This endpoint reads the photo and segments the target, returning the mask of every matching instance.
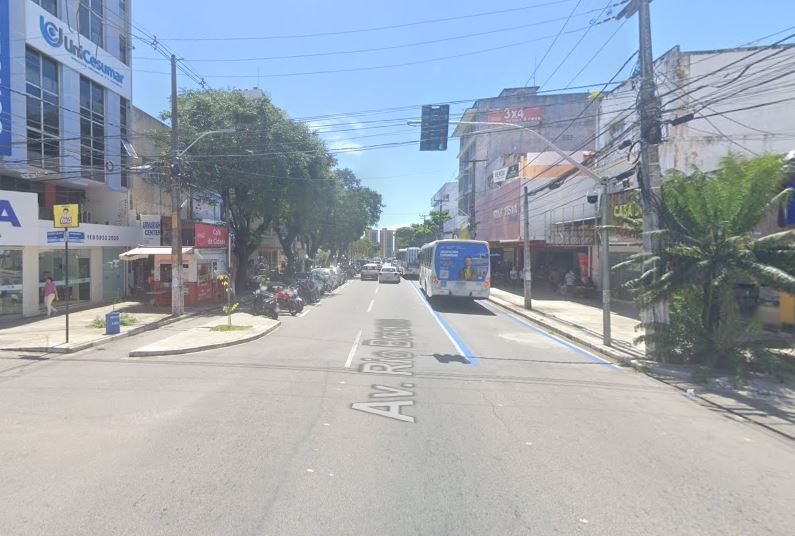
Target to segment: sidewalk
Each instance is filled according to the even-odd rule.
[[[177,320],[171,316],[170,308],[153,306],[129,301],[115,304],[109,304],[81,309],[70,313],[69,343],[65,343],[65,317],[63,304],[59,303],[57,314],[49,318],[41,317],[20,321],[0,328],[0,350],[32,352],[45,352],[70,353],[117,338],[132,335],[168,324]],[[121,326],[119,335],[106,335],[104,328],[91,327],[91,323],[96,317],[104,320],[105,314],[114,310],[119,312],[132,314],[138,322],[128,326]],[[187,309],[187,316],[206,310],[206,307]]]
[[[184,354],[225,347],[248,342],[259,338],[274,330],[280,325],[280,321],[240,312],[232,314],[232,325],[237,326],[246,326],[246,329],[231,331],[212,331],[212,327],[227,326],[227,315],[203,316],[200,322],[181,323],[177,333],[156,342],[133,350],[129,353],[129,357],[143,357]]]
[[[731,414],[738,419],[745,419],[795,441],[795,380],[780,381],[763,375],[753,375],[743,387],[735,387],[731,378],[705,375],[704,371],[692,365],[667,365],[645,360],[644,345],[631,342],[640,333],[634,329],[639,322],[636,318],[613,313],[611,317],[613,344],[611,348],[602,345],[602,313],[601,308],[578,302],[557,299],[541,294],[541,298],[533,298],[533,310],[524,309],[523,295],[492,287],[490,300],[535,323],[548,331],[638,370],[681,391],[687,396],[709,406],[715,407]]]
[[[602,343],[602,311],[600,307],[563,299],[558,295],[540,292],[532,299],[532,311],[524,310],[524,299],[521,289],[513,290],[505,290],[493,287],[491,290],[492,300],[499,304],[507,304],[518,308],[532,320],[561,335],[578,340],[593,349],[606,354],[615,359],[623,361],[627,358],[642,358],[646,352],[643,343],[637,344],[633,341],[643,332],[635,329],[640,324],[636,313],[632,307],[625,304],[617,304],[617,309],[624,313],[611,312],[611,333],[613,341],[613,348],[605,347]],[[619,356],[614,350],[621,352],[625,357]]]

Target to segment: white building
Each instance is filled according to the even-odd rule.
[[[449,219],[444,223],[443,228],[444,238],[452,238],[458,229],[462,227],[466,224],[466,216],[459,213],[458,199],[459,191],[459,186],[457,181],[453,181],[443,184],[431,198],[431,212],[447,212]]]
[[[97,302],[125,295],[124,273],[117,255],[140,241],[140,227],[128,223],[127,162],[132,79],[130,64],[130,1],[108,2],[101,0],[9,0],[0,3],[0,197],[0,316],[33,316],[41,311],[40,289],[46,276],[53,276],[62,293],[75,302]],[[76,203],[80,205],[80,225],[70,247],[68,262],[71,284],[66,288],[63,243],[53,235],[53,204]]]
[[[754,47],[701,51],[682,51],[677,45],[655,61],[655,74],[662,111],[662,140],[659,146],[661,172],[673,169],[687,172],[696,167],[704,171],[715,170],[721,158],[730,152],[751,156],[763,153],[787,153],[795,144],[795,107],[792,102],[792,88],[795,78],[792,66],[795,62],[795,46]],[[597,131],[601,134],[597,141],[597,174],[605,176],[615,176],[632,168],[637,157],[637,141],[639,137],[638,116],[636,112],[638,81],[633,79],[617,87],[601,99]],[[610,200],[611,212],[639,211],[637,200],[637,177],[633,174],[622,184],[615,184],[611,189]],[[640,250],[639,240],[614,233],[611,237],[611,266]],[[620,285],[634,274],[614,272],[612,286],[621,295]]]

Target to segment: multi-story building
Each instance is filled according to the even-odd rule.
[[[380,231],[379,241],[381,257],[386,258],[395,257],[394,238],[394,230],[383,228]]]
[[[507,273],[511,268],[522,268],[523,260],[521,218],[522,213],[521,192],[525,184],[531,190],[569,170],[571,166],[528,129],[540,134],[560,148],[581,158],[594,147],[597,107],[588,93],[542,94],[534,87],[504,89],[498,97],[478,99],[464,114],[453,135],[460,138],[458,192],[459,213],[467,215],[467,231],[460,235],[490,241],[495,271]],[[531,206],[533,263],[567,264],[576,261],[578,253],[589,252],[591,242],[575,243],[570,236],[560,243],[552,242],[542,228],[544,222],[533,215],[545,204]],[[505,126],[497,123],[508,123],[517,127]],[[486,123],[473,125],[465,122]]]
[[[370,242],[374,246],[378,246],[380,243],[379,229],[366,229],[365,236]]]
[[[455,236],[456,230],[465,225],[466,217],[459,214],[458,199],[458,183],[455,181],[444,183],[431,198],[431,212],[446,212],[449,219],[445,221],[440,232],[440,238],[451,238]]]
[[[101,0],[11,0],[0,3],[0,196],[0,315],[33,316],[41,310],[40,288],[46,276],[53,276],[63,295],[75,302],[97,302],[125,295],[125,271],[120,269],[117,255],[140,240],[140,228],[128,222],[128,175],[125,170],[133,150],[129,140],[131,134],[130,1],[108,3]],[[79,204],[79,226],[70,245],[69,259],[64,258],[63,243],[53,229],[53,204],[72,203]],[[66,262],[70,273],[70,285],[65,285]]]
[[[659,145],[660,167],[664,175],[667,170],[691,171],[694,167],[707,172],[716,168],[721,158],[731,152],[749,156],[768,152],[785,154],[795,148],[792,126],[795,121],[795,109],[787,97],[795,80],[791,67],[795,60],[795,45],[697,51],[682,51],[677,45],[655,60],[655,72],[662,113],[662,139]],[[639,128],[635,105],[638,87],[633,79],[618,86],[600,100],[596,166],[598,175],[611,176],[633,171]],[[611,214],[640,214],[637,174],[631,174],[626,180],[612,184],[609,196]],[[642,248],[638,237],[613,232],[610,244],[610,264],[615,265]],[[783,324],[795,322],[795,300],[790,296],[776,296],[761,304],[760,308],[768,308],[767,318],[779,317]],[[790,210],[783,220],[774,213],[758,232],[766,233],[795,227],[795,210]],[[611,285],[618,296],[629,298],[621,285],[636,274],[623,270],[611,272]]]

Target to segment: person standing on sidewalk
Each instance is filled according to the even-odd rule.
[[[53,306],[53,302],[59,299],[58,294],[57,288],[51,276],[47,276],[45,279],[45,284],[43,290],[44,300],[47,310],[47,316],[50,317],[53,312],[57,312],[56,308]]]

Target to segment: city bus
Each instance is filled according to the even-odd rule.
[[[446,239],[425,244],[421,249],[419,283],[426,296],[450,296],[477,299],[488,299],[490,290],[490,253],[488,243],[483,241]]]
[[[397,255],[397,265],[404,278],[419,278],[419,256],[421,248],[417,247],[399,248]]]

